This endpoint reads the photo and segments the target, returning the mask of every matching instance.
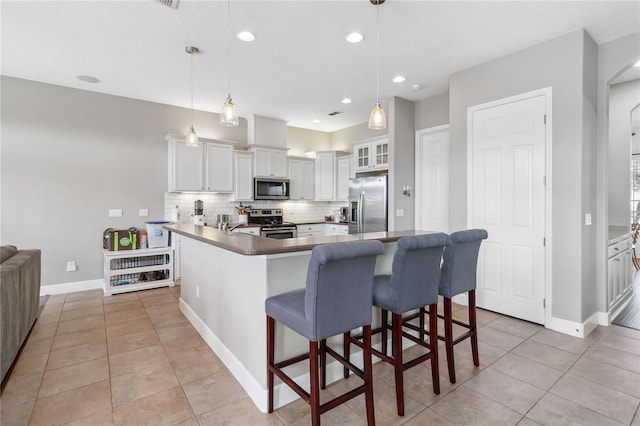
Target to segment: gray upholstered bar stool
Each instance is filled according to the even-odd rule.
[[[476,285],[476,277],[478,254],[482,240],[488,237],[487,231],[483,229],[471,229],[450,234],[451,244],[445,248],[443,258],[442,271],[439,288],[439,293],[444,299],[444,328],[445,334],[444,339],[446,348],[449,377],[451,383],[456,383],[454,353],[453,346],[470,337],[474,365],[479,366],[478,344],[477,340],[476,305],[475,293]],[[468,324],[452,318],[452,299],[455,295],[468,293],[468,306],[469,320]],[[453,339],[453,327],[454,323],[470,330]]]
[[[368,425],[374,425],[373,386],[371,350],[372,290],[374,269],[377,256],[384,252],[384,245],[378,241],[356,241],[321,245],[313,249],[307,272],[306,288],[271,297],[264,302],[267,316],[267,365],[268,411],[273,412],[274,394],[274,375],[276,375],[311,405],[312,425],[320,425],[320,414],[361,394],[365,394]],[[321,386],[325,387],[325,366],[327,353],[364,380],[364,384],[321,405],[319,395],[318,356],[322,367]],[[326,345],[326,338],[363,326],[365,342],[363,353],[364,372]],[[309,340],[309,353],[275,363],[275,323],[276,319]],[[310,392],[306,392],[281,369],[308,358],[310,363]]]
[[[402,314],[429,305],[430,309],[430,330],[436,330],[437,320],[438,287],[441,271],[440,267],[444,247],[451,239],[444,233],[431,234],[405,237],[398,240],[397,248],[392,265],[392,275],[375,275],[373,289],[373,305],[381,309],[381,327],[373,332],[382,332],[382,351],[372,350],[375,355],[394,366],[397,407],[398,415],[404,416],[403,371],[430,359],[431,363],[433,389],[435,394],[440,394],[438,364],[438,341],[437,332],[431,333],[428,343],[404,331]],[[427,353],[403,363],[402,342],[403,336],[428,349]],[[360,341],[345,333],[345,355],[348,355],[349,342],[360,346]],[[392,356],[387,356],[387,331],[390,327],[392,331]],[[388,317],[389,310],[392,315],[392,324],[389,328]]]

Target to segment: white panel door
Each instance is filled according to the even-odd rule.
[[[430,129],[416,132],[416,180],[415,184],[416,194],[416,206],[415,223],[416,229],[449,232],[449,129],[446,125],[444,128]]]
[[[482,228],[488,230],[488,239],[482,243],[478,264],[477,306],[544,325],[545,259],[545,126],[546,96],[541,95],[515,102],[511,102],[483,109],[471,110],[471,193],[470,215],[472,228]]]

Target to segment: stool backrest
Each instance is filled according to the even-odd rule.
[[[352,242],[333,243],[317,246],[313,249],[307,272],[305,300],[305,317],[312,325],[318,340],[369,324],[372,320],[372,287],[376,257],[384,252],[384,245],[379,241],[356,241]]]
[[[444,247],[450,242],[449,236],[443,233],[435,233],[424,235],[404,237],[398,240],[397,249],[393,260],[391,282],[391,295],[398,303],[399,311],[404,312],[432,304],[437,303],[439,282],[441,272],[440,267]]]
[[[476,289],[476,278],[478,254],[482,240],[488,237],[487,231],[483,229],[472,229],[456,232],[451,234],[451,244],[445,248],[443,257],[442,272],[440,280],[439,294],[445,297],[450,298],[455,295]]]

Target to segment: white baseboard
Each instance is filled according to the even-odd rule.
[[[181,311],[194,327],[209,346],[216,354],[247,393],[259,410],[264,413],[268,413],[268,390],[262,387],[259,383],[224,344],[208,327],[184,300],[180,298],[179,305]],[[298,394],[283,383],[274,386],[274,409],[281,407],[299,398]],[[326,377],[327,385],[343,378],[343,365],[335,361],[327,364]],[[362,357],[359,349],[355,348],[350,355],[350,362],[362,369]],[[308,389],[310,384],[309,372],[293,378],[295,382],[304,388]],[[404,338],[403,347],[411,347],[414,343]],[[372,357],[373,364],[380,361],[377,357]],[[374,345],[379,351],[381,345]],[[392,342],[389,338],[389,348]],[[265,361],[265,372],[266,370],[266,359]]]
[[[596,328],[599,322],[599,313],[597,312],[581,323],[567,320],[555,317],[551,317],[545,327],[551,330],[577,337],[584,338]]]
[[[598,312],[598,324],[605,326],[610,326],[612,321],[628,304],[631,300],[634,294],[631,285],[623,294],[618,302],[607,312]]]
[[[41,286],[40,291],[40,296],[47,295],[52,295],[59,294],[82,291],[96,289],[102,289],[104,284],[104,279],[97,279],[93,280],[81,281],[74,282],[50,285],[45,286]]]

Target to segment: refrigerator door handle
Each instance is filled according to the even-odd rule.
[[[359,233],[363,233],[364,229],[364,193],[360,191],[359,198],[359,202],[358,206],[359,210],[358,231]]]

